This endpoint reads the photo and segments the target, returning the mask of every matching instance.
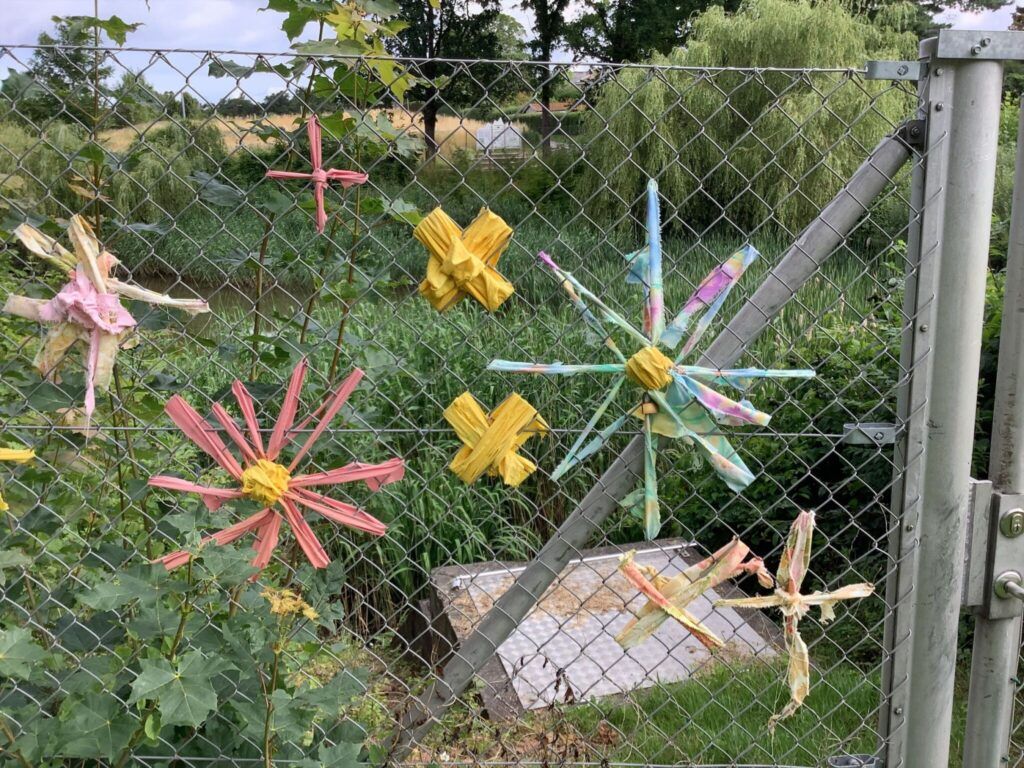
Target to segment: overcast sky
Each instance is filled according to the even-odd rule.
[[[126,21],[144,23],[143,27],[129,37],[127,45],[141,48],[266,51],[287,52],[289,43],[280,26],[283,16],[277,13],[256,11],[266,5],[266,0],[150,0],[148,10],[144,0],[100,0],[100,16],[117,15]],[[92,15],[93,0],[0,0],[0,44],[34,44],[40,33],[52,29],[51,15]],[[206,67],[199,57],[182,55],[169,57],[181,72],[176,72],[166,62],[153,63],[148,55],[125,53],[119,59],[127,67],[138,69],[148,66],[147,79],[159,90],[179,90],[183,83],[182,71],[188,73],[190,86],[203,97],[217,100],[236,85],[227,79],[213,81],[205,76]],[[955,11],[941,15],[938,20],[963,29],[1007,29],[1014,7],[1012,3],[998,10],[974,14]],[[251,78],[243,84],[247,93],[257,99],[281,88],[281,81],[273,76],[262,75]],[[533,17],[518,8],[519,0],[503,0],[507,12],[516,17],[529,31]],[[0,58],[0,75],[19,62],[8,58]],[[19,51],[14,54],[20,62],[26,60],[31,52]],[[567,53],[558,58],[568,60]]]

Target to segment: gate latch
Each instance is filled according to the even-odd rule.
[[[971,507],[963,599],[964,605],[980,608],[989,619],[1014,618],[1024,609],[1024,514],[1024,494],[1003,493],[991,490],[991,484],[972,481]]]

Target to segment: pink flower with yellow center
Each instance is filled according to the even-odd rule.
[[[293,429],[308,363],[304,360],[294,369],[278,419],[265,446],[251,395],[239,380],[231,385],[244,420],[247,437],[220,403],[213,404],[213,415],[241,455],[241,462],[230,452],[216,428],[202,418],[181,396],[176,395],[168,401],[165,411],[181,430],[237,482],[234,488],[219,488],[196,484],[180,478],[160,475],[149,478],[150,486],[200,495],[207,507],[213,511],[226,501],[247,497],[265,506],[261,511],[205,538],[203,543],[227,544],[250,532],[255,534],[253,566],[262,570],[269,562],[278,542],[282,520],[287,520],[302,550],[314,568],[325,568],[331,561],[299,508],[309,509],[341,525],[380,536],[387,532],[384,524],[361,509],[316,492],[312,488],[362,480],[373,491],[404,476],[404,461],[398,457],[376,465],[354,462],[338,468],[310,474],[295,474],[296,468],[340,410],[365,374],[356,368],[313,415]],[[278,462],[283,448],[297,439],[299,431],[322,412],[322,416],[288,464]],[[158,559],[169,570],[187,563],[192,554],[182,549]]]

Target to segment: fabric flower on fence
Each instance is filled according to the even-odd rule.
[[[666,325],[663,294],[659,203],[657,185],[652,179],[647,188],[647,247],[626,256],[630,266],[627,282],[643,285],[646,301],[642,332],[541,251],[538,259],[554,273],[588,325],[619,362],[584,364],[546,364],[493,360],[488,370],[552,375],[603,374],[614,376],[610,390],[552,475],[553,481],[599,450],[624,425],[630,415],[643,419],[645,443],[643,510],[646,538],[654,538],[660,529],[656,468],[656,435],[681,438],[698,448],[730,488],[739,492],[755,478],[731,444],[719,431],[720,425],[768,424],[770,417],[745,400],[735,401],[707,385],[728,385],[742,391],[758,378],[812,378],[812,370],[718,369],[683,364],[714,319],[734,285],[759,254],[749,244],[712,271],[696,289],[677,316]],[[644,391],[640,405],[624,413],[585,444],[627,380]],[[628,359],[586,302],[593,302],[603,319],[638,343],[638,350]],[[675,360],[666,356],[658,347],[676,348],[690,327],[691,320],[703,313]]]
[[[548,433],[548,425],[532,405],[516,393],[509,396],[488,415],[470,393],[465,392],[454,400],[444,412],[444,416],[464,444],[450,463],[450,469],[467,484],[472,484],[484,473],[494,476],[500,475],[505,484],[516,487],[538,468],[532,461],[517,453],[530,437]]]
[[[324,193],[330,181],[337,181],[346,189],[352,186],[365,183],[368,179],[368,175],[357,171],[328,169],[322,168],[322,130],[317,118],[314,114],[307,122],[307,134],[309,139],[312,170],[308,173],[270,170],[265,173],[267,178],[282,179],[309,179],[313,185],[313,192],[316,208],[316,228],[319,234],[324,232],[327,219],[325,208]]]
[[[338,468],[310,474],[292,474],[340,410],[365,374],[356,368],[327,398],[321,408],[296,428],[294,424],[308,363],[304,360],[294,369],[279,416],[265,446],[252,397],[241,381],[234,381],[231,388],[243,417],[248,438],[220,403],[213,404],[213,416],[243,457],[240,463],[229,450],[215,428],[207,422],[179,395],[173,396],[164,408],[182,432],[233,478],[236,487],[222,488],[199,485],[180,478],[160,475],[149,478],[150,486],[199,495],[211,511],[229,500],[248,498],[263,505],[263,510],[203,539],[223,546],[248,533],[255,533],[253,566],[262,570],[269,562],[278,542],[282,518],[288,522],[301,549],[315,568],[325,568],[331,561],[298,507],[304,507],[342,525],[379,536],[385,533],[386,525],[359,508],[309,489],[362,480],[373,491],[404,477],[404,461],[397,457],[376,465],[354,462]],[[320,419],[287,465],[277,463],[283,448],[297,439],[299,430],[320,414]],[[170,570],[188,562],[192,553],[178,550],[158,559]]]
[[[34,362],[41,375],[50,380],[59,381],[58,372],[70,348],[77,342],[83,343],[86,373],[85,410],[87,424],[95,407],[95,393],[109,387],[116,355],[137,322],[119,300],[124,298],[182,310],[190,314],[209,312],[206,301],[195,299],[176,299],[112,277],[111,272],[120,262],[110,253],[102,249],[92,229],[81,215],[72,216],[68,231],[74,250],[74,255],[51,238],[25,223],[15,228],[15,234],[30,252],[65,273],[70,281],[49,301],[14,295],[8,297],[2,311],[50,326],[48,335]]]
[[[685,607],[707,591],[730,579],[747,574],[755,574],[762,587],[771,588],[774,582],[760,558],[752,556],[748,559],[750,548],[737,538],[708,557],[670,578],[663,577],[652,568],[637,566],[634,561],[635,551],[630,551],[620,559],[619,570],[628,581],[647,597],[648,601],[616,637],[616,641],[626,650],[635,647],[650,637],[667,618],[672,617],[697,638],[706,648],[713,649],[723,647],[725,643],[691,613]]]
[[[413,235],[426,247],[429,254],[426,277],[419,286],[419,291],[439,312],[454,306],[464,295],[470,295],[492,313],[515,291],[513,285],[497,271],[497,264],[511,241],[513,230],[503,219],[486,208],[481,209],[477,217],[464,231],[440,208],[436,208],[415,227]]]
[[[0,462],[25,463],[35,458],[34,450],[29,449],[20,448],[16,449],[0,447]],[[9,506],[5,501],[1,493],[0,496],[0,512],[5,512],[9,510]]]
[[[776,579],[777,585],[773,595],[719,600],[715,602],[715,607],[752,608],[779,608],[784,617],[784,632],[788,655],[788,680],[791,696],[790,700],[782,710],[770,718],[769,726],[772,730],[778,722],[789,717],[799,709],[810,691],[810,664],[808,648],[799,633],[798,623],[814,605],[820,607],[822,624],[827,623],[835,619],[834,606],[836,602],[867,597],[873,593],[875,587],[868,582],[844,586],[832,592],[816,591],[807,595],[801,594],[800,589],[809,567],[815,518],[812,512],[802,511],[792,525],[781,557]]]

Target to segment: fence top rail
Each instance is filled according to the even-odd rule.
[[[766,72],[791,73],[806,73],[866,75],[866,66],[850,67],[775,67],[693,66],[683,65],[578,61],[564,62],[508,59],[427,57],[393,56],[393,60],[411,63],[488,64],[530,67],[554,67],[568,69],[576,66],[608,70],[646,69],[668,71],[761,73]],[[143,53],[156,55],[175,54],[189,54],[216,57],[230,55],[261,57],[318,59],[371,60],[378,57],[357,54],[290,51],[259,51],[255,50],[176,48],[152,48],[131,46],[39,44],[17,43],[12,44],[0,42],[0,54],[16,50],[64,50],[97,51],[117,53]]]

